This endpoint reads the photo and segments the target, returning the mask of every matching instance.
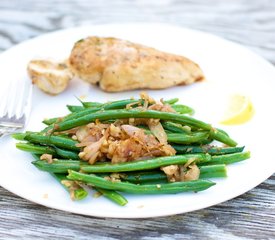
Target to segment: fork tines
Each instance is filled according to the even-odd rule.
[[[20,129],[24,128],[30,108],[32,88],[32,85],[30,81],[25,80],[21,82],[17,81],[12,81],[7,85],[2,88],[0,94],[1,99],[0,106],[0,136],[12,133]]]

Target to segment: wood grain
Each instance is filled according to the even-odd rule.
[[[213,33],[245,45],[274,63],[275,61],[274,53],[275,45],[274,37],[275,29],[275,16],[274,12],[275,6],[275,2],[271,0],[235,0],[231,1],[221,0],[208,0],[210,1],[196,0],[191,1],[185,0],[153,0],[149,1],[145,0],[126,1],[128,0],[104,1],[72,0],[68,1],[64,0],[57,1],[29,0],[13,0],[12,2],[8,0],[1,0],[0,7],[0,50],[4,50],[14,44],[46,32],[62,28],[91,24],[122,22],[163,22],[201,30]]]
[[[274,221],[275,197],[274,192],[275,176],[273,176],[256,188],[243,195],[219,205],[206,209],[194,212],[169,217],[135,220],[94,218],[67,213],[37,205],[13,195],[2,188],[0,191],[1,195],[0,206],[1,212],[0,219],[1,223],[0,228],[0,234],[5,240],[9,237],[13,239],[19,239],[23,238],[33,239],[38,236],[44,239],[51,239],[52,236],[58,236],[58,239],[104,239],[108,237],[108,239],[213,239],[274,239],[275,234]]]
[[[199,0],[134,0],[99,1],[79,0],[46,0],[12,0],[0,0],[0,52],[20,42],[47,32],[59,29],[82,25],[106,23],[145,22],[156,22],[169,23],[185,27],[206,31],[243,44],[270,61],[275,64],[275,1],[269,0],[234,0],[230,1],[222,0],[211,0],[207,1]],[[54,236],[58,239],[142,239],[146,240],[157,239],[275,239],[275,174],[266,181],[247,193],[234,199],[210,208],[190,213],[167,217],[137,220],[103,219],[72,214],[40,206],[16,196],[0,187],[0,239],[50,239]]]

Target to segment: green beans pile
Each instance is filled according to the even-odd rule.
[[[164,112],[139,108],[145,104],[144,99],[128,99],[104,103],[96,102],[81,102],[81,106],[68,105],[69,115],[44,120],[43,123],[48,126],[40,132],[29,132],[13,134],[14,138],[20,141],[15,145],[19,149],[31,153],[35,160],[31,163],[41,170],[50,173],[70,194],[72,200],[82,200],[88,196],[87,189],[91,187],[106,198],[122,206],[128,203],[121,193],[142,194],[168,194],[184,192],[196,192],[205,190],[216,184],[208,179],[226,177],[226,165],[246,160],[251,156],[249,151],[244,152],[244,146],[238,147],[236,142],[226,132],[191,116],[195,111],[188,106],[177,103],[179,99],[175,98],[162,102],[173,108],[175,112]],[[92,164],[80,159],[79,154],[83,149],[77,146],[78,141],[74,140],[70,134],[64,134],[64,131],[98,121],[105,123],[112,123],[119,119],[127,119],[130,118],[138,118],[159,119],[167,135],[167,141],[176,151],[176,155],[113,164],[108,161]],[[191,163],[197,165],[200,171],[199,179],[186,181],[170,182],[161,168],[170,165],[184,166]],[[141,125],[146,134],[152,134],[147,126]],[[43,154],[49,154],[52,158],[43,161]]]

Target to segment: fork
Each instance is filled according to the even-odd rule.
[[[14,133],[19,131],[25,127],[30,110],[32,91],[32,83],[26,80],[22,82],[15,81],[11,81],[7,86],[1,87],[2,92],[0,92],[0,137]]]

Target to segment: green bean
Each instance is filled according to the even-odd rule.
[[[244,150],[244,146],[242,147],[219,147],[208,145],[197,146],[195,145],[182,145],[172,144],[172,146],[176,151],[178,154],[191,153],[207,153],[211,155],[216,155],[227,154],[232,153],[241,152]]]
[[[92,104],[92,105],[94,109],[96,108],[100,110],[118,109],[124,108],[129,104],[138,103],[136,104],[141,104],[141,100],[129,99],[124,99],[126,100],[121,100],[109,102],[107,102],[101,105],[97,104],[99,105]],[[87,102],[82,104],[85,106],[83,107],[87,108],[91,108],[91,104],[90,106]]]
[[[88,192],[82,187],[73,181],[67,179],[66,174],[54,173],[50,174],[64,187],[64,189],[68,191],[72,200],[76,200],[78,201],[83,199],[87,197],[88,196]]]
[[[31,154],[36,161],[40,161],[40,154],[36,154],[32,153]]]
[[[78,153],[77,153],[73,151],[68,150],[59,148],[55,146],[52,147],[54,148],[57,155],[62,158],[69,159],[78,160],[79,158]]]
[[[170,106],[177,112],[181,114],[188,114],[193,115],[194,113],[194,109],[193,109],[190,107],[185,105],[179,104],[174,104]]]
[[[202,131],[196,130],[198,129],[193,129],[194,130],[192,133],[192,129],[189,126],[182,126],[181,124],[165,121],[161,123],[162,124],[167,134],[170,132],[168,131],[170,131],[175,134],[184,134],[185,137],[187,137],[188,135],[192,135],[191,136],[194,140],[189,142],[189,143],[193,142],[193,143],[197,142],[201,144],[207,144],[212,142],[213,140],[213,135],[209,133],[211,132],[211,131],[207,133],[207,136],[203,137]],[[188,144],[188,141],[179,142],[181,141],[177,142],[174,143]],[[196,142],[196,138],[200,138],[200,137],[203,139],[197,139],[197,141]],[[169,142],[173,142],[172,140]]]
[[[101,106],[84,108],[85,109],[75,112],[74,112],[64,117],[63,120],[71,120],[85,116],[88,114],[91,114],[100,111],[112,109],[118,109],[126,107],[126,105],[137,102],[138,103],[139,102],[138,100],[126,99],[127,100],[122,100],[110,102],[108,102],[102,105]],[[43,120],[45,121],[42,122],[48,125],[53,124],[60,121],[55,121],[59,119],[58,118],[55,118],[51,119],[47,119],[47,121]],[[45,129],[42,131],[45,132],[52,128],[50,127],[49,127]]]
[[[72,170],[79,171],[81,166],[84,165],[88,164],[88,163],[75,160],[53,160],[53,162],[51,163],[46,162],[48,161],[42,160],[36,160],[31,163],[34,165],[39,169],[43,171],[54,173],[67,173],[69,169]]]
[[[200,166],[200,179],[213,178],[227,177],[226,165],[224,164],[219,164],[215,165],[212,165]]]
[[[187,144],[196,143],[207,143],[213,141],[210,139],[209,141],[209,133],[208,131],[204,131],[181,133],[175,133],[168,131],[170,130],[165,130],[165,131],[167,135],[167,139],[169,143]],[[144,130],[145,134],[150,135],[148,134],[153,134],[148,128],[143,126],[138,126]]]
[[[147,110],[133,109],[127,110],[123,109],[114,110],[102,111],[88,114],[84,116],[75,119],[67,120],[61,122],[52,127],[47,129],[48,130],[61,131],[71,129],[71,128],[87,124],[98,119],[98,120],[102,121],[112,119],[137,118],[154,118],[164,120],[169,120],[175,122],[180,123],[202,129],[211,131],[213,138],[222,142],[230,146],[235,146],[238,144],[234,140],[224,134],[217,129],[213,129],[210,124],[204,122],[188,116],[174,113],[154,111],[155,110]]]
[[[56,153],[56,151],[52,148],[48,146],[41,146],[28,143],[23,143],[19,142],[21,143],[16,143],[16,148],[17,148],[23,151],[30,152],[36,154],[42,154],[46,153],[48,154],[55,155]]]
[[[82,102],[83,106],[87,108],[92,106],[92,107],[96,106],[97,107],[101,107],[106,110],[111,109],[119,109],[124,108],[129,104],[138,103],[135,105],[140,105],[144,103],[144,100],[142,99],[126,99],[122,100],[115,101],[109,102],[107,102],[103,104],[101,103],[87,102]],[[164,103],[171,104],[173,104],[177,102],[178,100],[178,98],[174,98],[169,100],[164,101]]]
[[[137,100],[127,99],[126,100],[122,100],[110,102],[108,102],[102,105],[102,106],[90,108],[85,108],[84,110],[73,113],[68,115],[63,119],[65,120],[69,120],[85,116],[85,115],[93,113],[99,111],[107,110],[112,109],[118,109],[126,107],[126,105],[133,103],[138,102]]]
[[[53,118],[44,120],[43,123],[48,125],[50,126],[42,131],[45,132],[47,131],[45,130],[49,130],[47,129],[52,127],[49,125],[53,125],[55,123],[62,122],[60,121],[68,120],[76,118],[78,118],[87,114],[89,114],[103,110],[101,107],[92,107],[90,108],[85,108],[82,110],[77,111],[67,115],[62,118]]]
[[[95,165],[81,166],[81,170],[85,172],[91,173],[108,172],[124,172],[140,170],[153,169],[173,164],[184,164],[191,159],[195,161],[196,162],[206,162],[211,160],[211,156],[207,154],[184,154],[186,155],[181,155],[162,157],[155,158],[146,160],[142,160],[129,162],[113,164],[108,163],[104,163],[99,165]]]
[[[250,158],[250,153],[248,150],[247,152],[235,153],[222,155],[212,156],[211,159],[212,157],[211,161],[209,161],[207,165],[214,164],[229,164],[239,162]],[[198,163],[201,164],[203,165],[203,163]]]
[[[173,104],[177,103],[179,100],[178,98],[171,98],[173,99],[164,100],[164,103],[172,105]]]
[[[133,172],[119,173],[120,178],[125,181],[130,181],[128,182],[139,184],[143,183],[162,182],[167,182],[167,177],[165,173],[161,171],[156,171],[149,171]]]
[[[227,135],[228,134],[223,131],[221,131],[218,129],[212,128],[210,132],[210,137],[211,137],[216,140],[226,144],[229,146],[234,147],[238,144],[237,143]]]
[[[73,113],[73,112],[77,112],[82,110],[85,109],[83,106],[67,105],[68,110]]]
[[[168,130],[174,133],[190,133],[191,131],[192,130],[188,127],[185,127],[180,124],[175,123],[166,121],[164,121],[163,120],[162,125],[165,130]]]
[[[87,108],[96,107],[100,107],[104,105],[104,103],[96,102],[87,102],[81,101],[81,103],[83,106],[83,107]]]
[[[49,126],[53,124],[61,121],[61,118],[57,117],[53,118],[48,118],[43,120],[42,123],[44,123],[44,124]]]
[[[209,135],[209,133],[207,132],[196,132],[189,134],[183,133],[185,134],[171,133],[167,134],[167,139],[169,143],[187,144],[194,143],[199,143],[203,141],[208,139]]]
[[[183,115],[174,113],[156,111],[152,110],[128,109],[130,110],[122,109],[117,109],[119,110],[114,110],[102,111],[94,113],[88,114],[79,118],[68,120],[63,121],[55,125],[57,126],[54,127],[60,131],[67,130],[71,128],[87,124],[98,119],[99,120],[119,119],[130,118],[154,118],[164,120],[168,120],[181,123],[210,131],[212,128],[210,124],[205,123],[201,121],[188,116]]]
[[[150,135],[150,134],[153,135],[153,133],[149,130],[148,126],[142,125],[138,125],[135,127],[137,127],[144,130],[145,134]],[[166,134],[170,133],[174,133],[170,131],[168,131],[170,130],[165,130]]]
[[[103,105],[103,109],[107,110],[114,109],[120,109],[125,108],[128,104],[132,104],[136,103],[136,105],[138,105],[142,104],[143,100],[137,99],[139,100],[133,99],[124,99],[126,100],[121,100],[110,102],[108,102]]]
[[[223,134],[227,136],[229,136],[229,134],[225,131],[219,128],[216,128],[216,130],[217,130]]]
[[[13,138],[17,140],[22,141],[24,140],[27,134],[28,133],[15,133],[11,135]]]
[[[104,196],[122,206],[128,201],[116,191],[139,194],[149,194],[174,193],[190,191],[202,191],[216,184],[204,179],[219,177],[226,177],[226,164],[242,161],[250,158],[250,152],[242,152],[245,147],[236,147],[237,143],[224,131],[202,121],[186,115],[186,113],[193,114],[194,110],[188,106],[180,104],[174,104],[179,100],[175,98],[163,102],[170,105],[178,113],[164,112],[135,108],[144,104],[145,100],[141,99],[127,99],[103,103],[95,102],[81,102],[83,106],[67,105],[71,113],[61,118],[53,118],[42,121],[50,126],[39,133],[31,132],[21,133],[12,135],[14,139],[30,142],[28,143],[16,143],[16,148],[32,153],[36,160],[31,163],[39,169],[51,173],[70,193],[73,198],[81,199],[87,196],[87,191],[80,186],[82,182],[94,188]],[[113,164],[109,162],[99,163],[91,165],[87,162],[80,160],[78,154],[81,148],[77,147],[78,141],[74,141],[71,137],[60,135],[63,131],[88,124],[97,120],[103,122],[112,122],[118,119],[128,119],[137,118],[160,119],[167,136],[168,141],[180,155],[159,157],[122,163]],[[200,180],[169,183],[166,174],[159,169],[163,166],[176,165],[182,165],[193,161],[200,169]],[[51,154],[54,158],[51,162],[40,160],[39,156],[45,153]],[[214,140],[220,141],[229,147],[221,147],[206,145]],[[112,174],[118,175],[121,181],[113,181],[103,177],[108,175],[112,178]],[[55,158],[59,156],[62,160]],[[127,104],[130,104],[129,110]]]
[[[126,198],[117,192],[113,190],[109,190],[97,187],[93,187],[94,189],[100,193],[105,197],[121,206],[123,206],[127,204],[128,202]]]
[[[72,151],[66,150],[60,148],[54,147],[56,146],[51,147],[47,146],[42,146],[29,143],[23,143],[19,142],[21,143],[16,143],[16,147],[21,150],[24,151],[30,152],[36,154],[50,154],[54,156],[58,156],[62,158],[69,159],[79,159],[79,157],[77,153]]]
[[[147,171],[135,172],[119,173],[120,178],[124,181],[128,181],[132,183],[140,184],[159,183],[167,182],[167,176],[164,172],[154,170],[156,171]],[[201,166],[200,167],[200,179],[226,177],[226,165],[222,164],[217,165]]]
[[[130,193],[137,194],[167,194],[192,191],[196,192],[205,190],[212,186],[216,184],[208,180],[198,180],[183,182],[179,182],[163,184],[154,184],[138,185],[130,183],[122,182],[113,182],[97,176],[93,174],[86,174],[70,170],[69,169],[69,173],[68,177],[69,179],[91,184],[91,185],[105,189],[113,190]]]
[[[71,193],[71,197],[75,200],[81,200],[85,198],[88,194],[88,193],[84,188],[79,185],[78,186],[75,190],[75,188],[69,188],[60,181],[64,180],[68,180],[69,181],[66,177],[68,170],[66,171],[63,172],[65,173],[54,173],[50,171],[49,171],[51,174],[64,188]],[[35,154],[32,154],[32,155],[36,161],[41,161],[39,155]],[[45,161],[42,162],[45,162],[46,164],[50,164]],[[37,165],[35,164],[34,164],[35,166]],[[40,169],[39,166],[38,168]]]
[[[116,102],[114,103],[116,104],[121,102],[119,101],[127,101],[129,100],[127,99],[125,100],[120,100],[112,102],[103,103],[97,102],[87,102],[81,101],[82,105],[87,108],[88,107],[100,107],[107,104],[112,103]],[[177,98],[171,98],[173,99],[164,100],[164,103],[169,104],[174,104],[180,100]],[[142,99],[128,99],[130,100],[132,100],[138,102],[138,101],[142,103],[143,103],[144,100]]]
[[[42,122],[45,124],[50,125],[45,129],[42,131],[45,132],[49,129],[51,129],[53,124],[66,120],[68,120],[80,117],[86,114],[88,114],[102,110],[101,109],[101,107],[96,107],[92,108],[85,108],[82,110],[76,112],[72,112],[72,113],[67,115],[67,116],[60,118],[57,117],[55,118],[46,119]]]
[[[82,105],[87,108],[88,107],[99,107],[107,103],[91,102],[87,102],[81,101]],[[180,100],[177,98],[171,98],[173,99],[164,100],[164,103],[172,105],[173,104],[177,103]],[[143,102],[143,100],[141,99],[133,99],[134,101],[138,101]],[[119,101],[121,101],[120,99]]]
[[[38,133],[27,133],[24,139],[30,142],[44,145],[48,145],[52,146],[53,145],[57,147],[58,147],[75,151],[79,151],[80,149],[81,148],[75,146],[78,142],[66,137],[56,136],[51,135],[45,136]]]

